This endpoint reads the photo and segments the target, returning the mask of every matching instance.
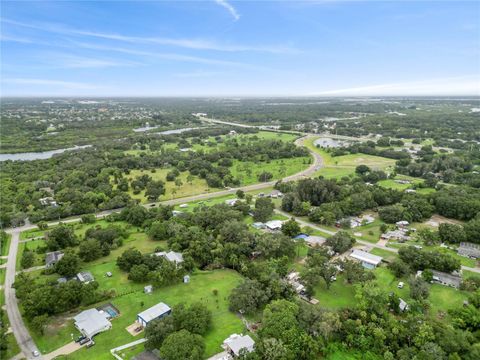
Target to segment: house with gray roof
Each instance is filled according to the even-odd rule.
[[[374,268],[381,263],[382,259],[382,257],[371,254],[362,250],[356,249],[355,248],[349,256],[361,262],[364,267],[368,269],[372,269]]]
[[[456,287],[454,288],[459,288],[462,281],[462,278],[460,274],[455,272],[453,273],[447,273],[434,270],[432,270],[433,278],[433,282],[436,283],[447,286]]]
[[[60,251],[53,251],[55,252],[50,252],[46,253],[45,264],[47,268],[53,267],[64,255],[64,253]]]
[[[170,262],[175,263],[177,266],[184,262],[182,253],[171,251],[167,251],[169,252],[158,252],[154,254],[157,256],[161,256],[163,257]]]
[[[85,336],[91,339],[94,336],[101,332],[111,329],[112,325],[109,320],[110,315],[107,313],[94,308],[83,311],[74,317],[75,327]]]
[[[480,259],[480,245],[478,244],[471,243],[467,242],[461,242],[459,248],[458,246],[457,252],[459,255],[475,259]]]
[[[94,281],[94,278],[90,271],[83,271],[81,272],[79,272],[76,276],[77,280],[83,283],[87,284]]]
[[[223,348],[234,358],[239,356],[242,350],[248,352],[252,352],[254,349],[255,341],[248,335],[243,335],[233,334],[223,342]]]
[[[163,302],[161,302],[145,310],[137,315],[137,321],[141,326],[146,327],[148,323],[154,320],[159,319],[171,314],[171,308]]]

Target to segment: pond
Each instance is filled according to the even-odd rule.
[[[62,153],[66,151],[74,150],[78,150],[90,147],[93,145],[85,145],[83,146],[76,146],[69,148],[60,149],[48,151],[40,152],[28,152],[24,153],[4,154],[0,154],[0,162],[9,160],[16,161],[29,161],[43,159],[50,159],[53,155]]]

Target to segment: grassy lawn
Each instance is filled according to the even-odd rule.
[[[457,308],[462,306],[464,300],[468,299],[468,292],[459,290],[449,287],[437,284],[432,284],[430,287],[430,291],[429,300],[431,304],[431,311],[433,315],[437,315],[439,311],[446,312],[447,310]]]
[[[6,271],[6,269],[4,268],[0,268],[0,285],[3,285],[5,281]]]
[[[22,255],[26,248],[27,249],[33,251],[34,251],[35,256],[35,260],[33,265],[31,266],[37,266],[44,265],[45,263],[45,254],[38,254],[35,250],[40,247],[45,245],[45,240],[41,239],[36,239],[38,240],[32,240],[24,243],[20,243],[18,249],[18,251],[16,261],[16,269],[19,270],[21,269],[20,262],[21,264]]]
[[[228,270],[217,270],[205,272],[197,272],[192,275],[189,284],[179,284],[155,290],[150,296],[141,291],[143,284],[132,285],[138,287],[140,291],[111,299],[111,303],[120,310],[120,316],[112,320],[112,329],[95,337],[96,345],[90,349],[82,349],[70,355],[68,359],[111,359],[110,349],[138,339],[130,335],[125,328],[134,322],[138,313],[159,302],[164,302],[170,306],[183,302],[190,304],[196,302],[200,302],[206,305],[212,312],[213,321],[212,329],[205,335],[206,357],[210,356],[221,351],[220,345],[230,334],[244,332],[244,326],[239,318],[228,310],[228,296],[232,290],[242,279],[238,273]],[[52,332],[47,336],[33,335],[42,352],[49,352],[70,341],[73,328],[72,321],[67,319],[66,324],[57,326],[57,333]],[[118,282],[122,281],[117,270],[112,278]],[[106,268],[98,267],[92,270],[102,272]],[[218,289],[218,296],[213,295],[213,289]]]
[[[6,239],[6,241],[2,241],[1,243],[0,250],[0,255],[3,256],[7,256],[9,252],[10,242],[11,238],[11,234],[7,234]]]
[[[7,349],[5,353],[1,353],[5,355],[4,359],[9,359],[20,353],[20,349],[12,332],[6,336],[7,342]],[[0,357],[3,358],[3,355]]]
[[[370,253],[375,255],[380,256],[385,260],[389,262],[390,262],[396,259],[398,256],[396,253],[386,250],[378,248],[373,248],[370,252]]]
[[[314,289],[314,298],[319,299],[319,306],[327,308],[335,309],[349,307],[354,307],[356,303],[355,296],[355,290],[353,286],[345,283],[345,279],[343,275],[337,275],[337,280],[331,284],[330,289],[327,290],[324,280],[320,282]]]
[[[44,236],[45,230],[41,230],[37,228],[33,229],[32,229],[24,231],[20,233],[20,240],[26,240],[32,238],[43,236]]]
[[[271,173],[273,176],[272,180],[276,180],[299,172],[307,168],[312,161],[310,157],[296,157],[298,158],[278,159],[272,160],[268,162],[254,161],[242,162],[235,160],[231,168],[231,172],[234,177],[240,179],[242,185],[249,185],[258,183],[258,175],[265,171]]]

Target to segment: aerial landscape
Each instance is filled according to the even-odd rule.
[[[5,1],[1,2],[0,211],[0,359],[137,360],[443,360],[480,360],[480,3],[473,1],[406,2],[360,1],[211,1]]]

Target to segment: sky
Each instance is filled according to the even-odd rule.
[[[444,1],[242,1],[213,0],[194,1],[22,1],[1,1],[0,30],[1,57],[0,92],[2,96],[302,96],[388,96],[405,95],[452,96],[480,95],[480,2]]]

